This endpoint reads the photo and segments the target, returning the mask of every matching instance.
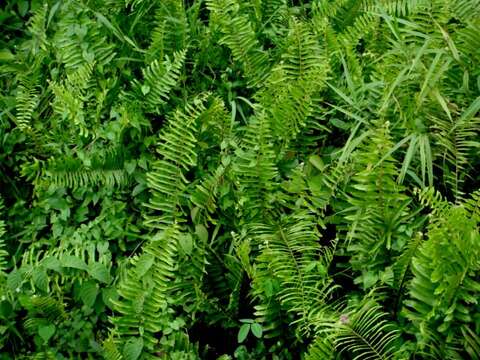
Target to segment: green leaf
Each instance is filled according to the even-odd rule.
[[[44,258],[41,263],[46,269],[55,270],[53,271],[61,272],[62,263],[55,257],[51,256],[48,256]]]
[[[9,49],[1,49],[0,52],[0,61],[11,61],[15,59],[15,57],[11,52]]]
[[[185,254],[190,255],[191,255],[193,248],[193,240],[191,235],[189,234],[184,234],[180,236],[179,237],[179,243],[181,247]]]
[[[476,113],[480,110],[480,96],[476,98],[472,103],[463,113],[460,119],[459,118],[459,122],[464,122],[469,120],[474,117]]]
[[[96,298],[98,294],[98,284],[94,281],[88,281],[83,283],[80,289],[80,297],[84,304],[89,307],[92,307],[95,302]]]
[[[208,231],[204,225],[203,225],[200,224],[195,226],[195,232],[198,237],[202,243],[207,243],[208,241],[209,236]]]
[[[91,276],[95,279],[101,282],[105,283],[109,283],[111,279],[109,271],[105,265],[101,263],[96,262],[91,264],[88,271]]]
[[[140,337],[136,338],[132,338],[127,341],[124,346],[123,351],[123,355],[125,358],[125,360],[137,360],[141,354],[144,345],[143,341],[144,340]]]
[[[48,288],[49,280],[45,269],[41,268],[37,268],[33,273],[32,277],[35,285],[39,290],[46,292],[48,292]]]
[[[81,259],[75,256],[69,255],[64,255],[66,256],[62,256],[60,260],[61,264],[63,267],[67,267],[74,268],[82,270],[88,270],[88,267],[86,263]]]
[[[139,278],[143,277],[151,267],[153,265],[154,261],[155,260],[153,255],[151,254],[146,253],[141,256],[136,264],[136,271]]]
[[[25,0],[21,0],[17,2],[18,9],[19,15],[23,17],[27,14],[29,6],[29,2]]]
[[[141,86],[141,90],[143,94],[143,95],[147,95],[150,91],[150,86],[147,84],[145,84]]]
[[[254,336],[261,339],[263,331],[262,326],[258,323],[253,323],[251,326],[251,330]]]
[[[51,324],[50,325],[40,326],[38,330],[38,332],[40,336],[44,341],[46,343],[55,333],[56,329],[55,325]]]
[[[22,283],[23,279],[22,275],[18,269],[14,269],[8,274],[7,279],[7,285],[10,290],[14,291],[20,287]]]
[[[309,161],[317,170],[322,171],[323,171],[325,166],[320,156],[316,155],[313,155],[309,157]]]
[[[238,343],[242,343],[246,338],[247,337],[250,330],[251,325],[247,323],[248,324],[244,324],[240,327],[237,338],[238,342]]]

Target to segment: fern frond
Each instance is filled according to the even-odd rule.
[[[394,182],[394,177],[397,172],[393,158],[386,159],[376,167],[380,156],[391,146],[388,128],[384,125],[375,130],[371,135],[370,142],[357,157],[359,166],[357,174],[352,178],[353,182],[347,196],[347,200],[350,206],[344,210],[344,216],[348,221],[347,250],[351,255],[352,268],[365,274],[370,274],[382,271],[389,262],[393,249],[399,249],[407,239],[400,229],[402,225],[406,225],[413,216],[409,212],[410,199],[403,193],[403,188]],[[362,281],[365,287],[373,286],[371,279],[362,276],[356,281]]]
[[[415,325],[422,337],[419,346],[425,346],[431,338],[426,330],[430,329],[434,334],[438,334],[448,344],[452,344],[451,340],[460,334],[459,324],[468,324],[474,321],[468,310],[469,304],[476,303],[476,295],[480,289],[480,284],[473,274],[480,270],[478,259],[480,248],[477,242],[480,238],[476,219],[471,217],[463,205],[455,206],[441,201],[439,206],[434,209],[428,231],[428,240],[423,243],[412,262],[412,271],[414,275],[409,287],[410,299],[404,301],[406,315]]]
[[[0,196],[0,279],[7,269],[7,261],[9,255],[8,251],[5,250],[5,241],[4,236],[6,233],[6,227],[5,223],[3,219],[3,213],[4,207],[3,200]]]
[[[143,71],[144,82],[142,86],[137,80],[134,80],[134,86],[139,97],[144,100],[148,111],[159,113],[159,107],[164,104],[169,98],[169,92],[175,87],[180,76],[185,59],[186,54],[186,50],[181,50],[177,52],[174,52],[173,57],[171,60],[167,57],[163,64],[155,60]]]
[[[147,349],[153,349],[158,342],[157,334],[161,332],[166,325],[165,321],[170,315],[166,312],[167,306],[167,290],[174,273],[178,242],[180,234],[178,226],[172,226],[159,233],[144,247],[142,255],[132,259],[132,269],[128,271],[118,286],[119,299],[113,302],[116,314],[109,319],[115,326],[114,334],[124,339],[133,336],[141,336]]]
[[[16,114],[17,126],[23,131],[27,131],[32,129],[32,116],[34,111],[38,105],[39,99],[39,92],[37,88],[35,83],[27,79],[19,79],[19,84],[17,89],[16,104]]]
[[[103,342],[103,354],[102,354],[105,360],[123,360],[123,357],[119,350],[114,342],[113,337],[110,336],[110,337]]]
[[[209,212],[207,213],[213,214],[217,207],[216,201],[221,183],[222,183],[225,173],[229,167],[230,164],[225,165],[221,163],[213,173],[208,175],[201,183],[197,185],[194,193],[192,193],[191,198],[192,203],[193,203],[200,208]]]
[[[101,66],[108,64],[115,55],[115,46],[108,41],[106,36],[102,35],[102,28],[96,21],[89,18],[88,13],[85,11],[74,2],[69,2],[60,9],[62,10],[56,33],[51,44],[59,62],[64,64],[67,70],[75,69],[87,63],[91,63],[94,61]]]
[[[372,359],[384,360],[389,359],[394,359],[399,350],[395,346],[395,342],[399,335],[398,332],[387,319],[387,315],[382,310],[380,306],[370,302],[368,302],[357,311],[348,315],[335,324],[336,329],[335,344],[336,349],[342,353],[347,351],[355,360]]]
[[[32,36],[31,45],[32,55],[37,56],[40,50],[46,51],[49,44],[47,39],[46,30],[47,14],[48,8],[48,4],[45,3],[37,9],[29,21],[28,30]]]
[[[232,52],[234,59],[241,64],[249,86],[254,87],[259,86],[268,74],[269,60],[267,53],[261,47],[252,25],[249,20],[248,16],[240,12],[240,4],[235,0],[208,0],[207,5],[209,9],[215,15],[223,34],[221,43],[227,45]]]
[[[315,223],[312,217],[305,213],[298,213],[280,220],[278,224],[256,226],[250,230],[260,238],[256,241],[260,241],[261,253],[256,260],[263,270],[256,276],[264,282],[272,276],[278,284],[279,289],[276,295],[282,306],[289,312],[295,314],[296,319],[293,323],[299,322],[303,326],[312,312],[319,312],[326,304],[326,300],[335,287],[331,285],[327,274],[329,262],[322,258],[319,252],[318,235],[315,230]]]
[[[82,161],[81,158],[65,156],[58,158],[52,158],[48,160],[46,165],[42,171],[42,175],[37,181],[38,185],[50,183],[58,187],[64,187],[76,189],[83,187],[89,187],[97,185],[103,185],[108,187],[123,186],[129,182],[130,177],[128,173],[125,169],[124,161],[125,154],[120,149],[103,150],[101,149],[86,155],[87,160]]]
[[[152,40],[148,52],[148,57],[153,58],[165,58],[166,55],[170,56],[174,56],[175,52],[179,52],[183,49],[187,48],[187,44],[189,35],[189,26],[183,2],[178,0],[169,0],[161,3],[155,14],[156,25],[152,33]]]
[[[272,180],[279,174],[276,165],[276,158],[273,147],[273,140],[270,122],[265,112],[260,109],[258,115],[252,118],[250,123],[245,132],[243,141],[239,148],[236,152],[237,158],[233,163],[233,169],[239,180],[239,189],[241,193],[245,194],[245,200],[249,200],[247,212],[253,218],[257,216],[263,211],[271,207],[269,200],[266,196],[274,189],[275,184]]]
[[[146,215],[145,224],[153,228],[162,229],[182,220],[182,215],[180,207],[188,181],[183,173],[196,164],[197,155],[195,150],[199,119],[206,108],[204,104],[205,98],[198,98],[186,105],[185,109],[178,109],[169,117],[167,126],[160,136],[157,151],[161,158],[153,164],[151,171],[147,175],[147,182],[151,192],[151,197],[146,207],[152,210],[151,214]],[[153,214],[158,211],[162,212],[160,216]]]

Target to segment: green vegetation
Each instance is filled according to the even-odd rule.
[[[0,101],[0,359],[91,359],[124,360],[163,359],[339,360],[480,359],[480,0],[10,0],[1,4]]]

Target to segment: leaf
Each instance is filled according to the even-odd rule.
[[[55,257],[51,256],[48,256],[44,258],[41,263],[46,269],[55,270],[53,271],[61,272],[62,263]]]
[[[139,278],[143,277],[151,267],[153,264],[155,259],[153,255],[151,254],[146,253],[141,256],[136,264],[136,271]]]
[[[7,279],[7,285],[10,290],[14,291],[20,287],[22,283],[23,279],[22,275],[18,269],[14,269],[8,274]]]
[[[189,234],[184,234],[180,236],[179,237],[179,243],[181,247],[185,254],[190,255],[191,255],[193,248],[193,240],[191,235]]]
[[[480,109],[480,97],[479,95],[472,103],[463,113],[461,117],[458,122],[463,122],[468,121],[476,115],[476,114]]]
[[[246,338],[247,337],[250,330],[250,324],[244,324],[240,327],[237,338],[238,342],[238,343],[242,343]]]
[[[64,255],[60,260],[62,266],[65,267],[75,268],[78,269],[88,271],[88,267],[86,263],[81,259],[75,256],[69,255]]]
[[[48,288],[49,280],[45,269],[41,268],[37,268],[33,273],[33,280],[36,287],[40,290],[46,292],[48,292]]]
[[[21,0],[17,2],[18,9],[20,16],[24,17],[27,14],[29,6],[29,2],[25,0]]]
[[[209,236],[208,231],[204,225],[203,225],[200,224],[195,226],[195,232],[198,237],[202,243],[207,243],[208,241]]]
[[[147,95],[150,91],[150,86],[147,84],[145,84],[141,86],[141,90],[143,94],[143,95]]]
[[[55,325],[51,324],[50,325],[40,326],[38,330],[38,332],[40,336],[44,341],[46,343],[55,333],[56,329]]]
[[[105,283],[109,283],[111,279],[109,271],[105,265],[101,263],[96,262],[91,264],[88,271],[91,276],[95,279],[101,282]]]
[[[0,52],[0,61],[11,61],[15,59],[15,57],[11,52],[9,49],[1,49]]]
[[[84,304],[89,307],[92,307],[95,302],[96,298],[98,294],[98,286],[96,282],[94,281],[88,281],[83,283],[80,289],[80,297]]]
[[[123,351],[123,355],[125,358],[125,360],[134,360],[138,359],[142,352],[143,346],[144,346],[143,339],[140,337],[136,338],[132,338],[127,341],[124,346]]]
[[[325,166],[320,156],[316,155],[313,155],[309,157],[309,161],[317,170],[322,171],[324,170]]]
[[[254,336],[261,339],[263,331],[261,324],[257,323],[253,323],[252,325],[251,323],[251,330]]]

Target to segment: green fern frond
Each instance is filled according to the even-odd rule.
[[[450,8],[462,21],[467,22],[470,20],[474,20],[479,18],[480,14],[480,0],[455,0],[451,2]]]
[[[45,3],[37,9],[29,21],[28,30],[32,36],[31,45],[32,56],[38,56],[39,50],[47,51],[47,46],[49,45],[46,34],[46,27],[47,19],[48,5]]]
[[[480,117],[474,117],[480,108],[480,96],[466,109],[460,118],[456,121],[451,121],[436,117],[433,119],[434,123],[433,127],[439,131],[435,136],[437,143],[442,149],[444,161],[449,163],[453,169],[449,171],[444,167],[447,171],[444,175],[447,183],[450,184],[452,191],[457,201],[464,197],[463,186],[469,163],[476,149],[480,148],[480,142],[476,141],[480,130]]]
[[[89,187],[97,185],[101,185],[109,187],[122,186],[128,184],[130,177],[128,173],[125,169],[125,155],[122,150],[117,149],[103,150],[101,149],[86,155],[86,160],[82,160],[77,157],[71,157],[67,156],[49,159],[42,172],[42,176],[37,181],[38,185],[47,184],[52,184],[58,187],[64,187],[76,189],[83,187]]]
[[[156,25],[152,33],[152,40],[148,52],[148,57],[153,58],[165,58],[166,55],[173,56],[175,52],[179,52],[183,49],[187,48],[187,44],[189,35],[189,26],[183,2],[178,0],[169,0],[161,3],[155,14]]]
[[[275,184],[272,180],[279,174],[276,165],[276,158],[273,146],[273,136],[270,123],[265,112],[260,108],[257,115],[251,118],[250,123],[245,132],[242,143],[236,153],[236,159],[233,163],[233,170],[238,177],[239,181],[239,190],[245,197],[243,201],[249,200],[248,207],[245,211],[253,218],[257,216],[263,211],[271,207],[270,201],[266,196],[274,189]]]
[[[319,255],[318,235],[315,230],[315,224],[312,217],[302,213],[281,219],[279,223],[266,226],[256,227],[250,230],[259,237],[261,252],[257,259],[257,263],[262,264],[264,274],[257,274],[264,281],[272,275],[279,286],[276,296],[287,311],[293,313],[297,318],[294,322],[305,323],[310,314],[327,305],[326,300],[335,287],[331,285],[327,275],[329,263]]]
[[[36,86],[36,84],[29,80],[25,78],[19,80],[19,85],[17,90],[16,103],[16,109],[17,113],[16,116],[17,126],[23,131],[27,131],[32,129],[32,116],[39,102],[39,91]]]
[[[0,279],[7,269],[7,266],[9,254],[5,249],[5,241],[4,236],[6,233],[6,226],[4,220],[2,219],[3,217],[4,205],[3,200],[0,196]]]
[[[249,20],[248,16],[240,12],[241,5],[235,0],[207,0],[208,9],[215,15],[223,36],[220,43],[227,45],[232,52],[234,59],[241,64],[249,86],[254,87],[260,86],[268,74],[269,62],[268,54],[262,49],[252,25]]]
[[[122,355],[118,349],[113,339],[114,338],[110,336],[109,338],[104,341],[102,345],[103,351],[103,358],[106,360],[122,360],[124,359]]]
[[[183,172],[189,170],[197,162],[197,154],[195,150],[199,121],[206,108],[204,104],[205,97],[195,99],[183,109],[177,109],[169,118],[167,126],[160,136],[157,151],[161,158],[153,164],[151,171],[147,175],[147,182],[151,192],[151,197],[146,207],[152,210],[151,214],[146,214],[145,224],[153,228],[162,229],[182,220],[182,213],[180,208],[188,182]],[[162,212],[160,216],[152,214],[159,211]]]
[[[399,350],[395,347],[395,342],[399,335],[398,332],[387,319],[387,316],[379,305],[367,301],[361,308],[354,312],[342,317],[338,323],[333,326],[336,328],[335,341],[335,348],[342,353],[347,352],[355,359],[359,360],[368,359],[375,359],[380,360],[395,359]]]
[[[213,214],[217,207],[216,200],[218,196],[219,188],[222,182],[226,172],[230,164],[220,164],[217,168],[213,173],[208,175],[201,183],[196,186],[196,190],[192,193],[191,198],[192,203],[193,203],[200,208],[206,210],[209,214]]]
[[[331,340],[327,337],[320,336],[315,339],[314,343],[310,347],[307,356],[306,354],[305,360],[330,360],[335,359],[335,349],[334,345]]]
[[[375,167],[379,160],[380,154],[386,153],[391,145],[388,125],[384,125],[371,133],[369,145],[365,145],[357,157],[358,161],[358,168],[357,173],[352,179],[352,183],[347,195],[347,200],[350,206],[344,210],[344,218],[348,221],[347,250],[351,255],[352,268],[365,274],[379,271],[383,271],[384,266],[389,263],[389,259],[392,255],[393,249],[399,249],[406,240],[406,235],[402,234],[401,227],[409,222],[413,217],[409,212],[409,199],[403,192],[403,188],[394,182],[394,177],[397,173],[394,159],[390,157]],[[358,279],[366,287],[374,285],[363,276]]]
[[[182,50],[173,53],[173,59],[170,60],[167,56],[165,61],[161,63],[155,60],[145,69],[142,71],[144,79],[143,86],[136,80],[134,80],[134,86],[139,98],[141,98],[145,103],[147,110],[155,113],[159,113],[159,107],[164,104],[169,98],[169,92],[175,87],[180,76],[186,55],[186,50]]]
[[[44,296],[39,296],[33,295],[29,300],[26,307],[31,313],[32,315],[39,316],[49,321],[54,322],[67,319],[67,314],[65,310],[65,305],[60,301],[56,299],[50,297]]]
[[[101,28],[97,22],[89,18],[86,12],[81,10],[74,2],[70,2],[64,7],[62,7],[62,13],[58,24],[58,28],[52,42],[52,46],[59,62],[64,64],[67,70],[78,68],[86,63],[90,63],[94,61],[101,66],[108,64],[115,55],[115,46],[109,43],[106,36],[102,35]]]
[[[410,299],[404,301],[406,315],[415,325],[421,335],[420,347],[424,346],[432,339],[425,330],[429,329],[440,336],[448,345],[460,332],[459,325],[472,323],[474,321],[468,310],[468,304],[476,303],[475,295],[480,289],[480,284],[473,274],[480,269],[478,258],[480,252],[478,227],[476,219],[471,217],[463,205],[456,206],[441,201],[432,214],[428,232],[428,240],[423,243],[412,262],[412,271],[414,275],[409,287]]]
[[[115,328],[113,333],[120,337],[121,342],[132,336],[141,336],[147,349],[153,349],[158,342],[157,336],[168,324],[164,323],[170,316],[166,311],[168,306],[167,299],[167,293],[175,271],[175,262],[180,232],[177,226],[172,226],[157,234],[143,249],[143,254],[132,259],[132,270],[128,271],[118,286],[119,299],[113,302],[116,314],[110,318]]]

